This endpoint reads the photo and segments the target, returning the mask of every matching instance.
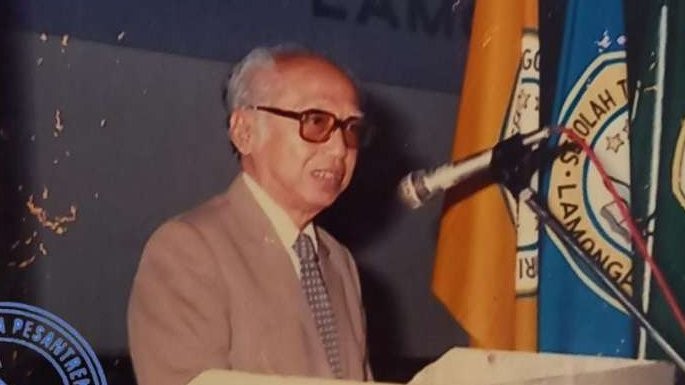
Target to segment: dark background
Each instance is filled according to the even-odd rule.
[[[110,384],[134,384],[127,350],[125,312],[131,282],[144,241],[162,221],[225,189],[239,167],[229,148],[220,93],[222,83],[232,64],[255,46],[295,41],[326,54],[356,74],[365,91],[367,114],[380,129],[371,147],[361,154],[352,186],[319,220],[352,250],[359,265],[369,326],[369,346],[377,381],[407,381],[418,369],[453,346],[467,344],[467,337],[430,292],[430,279],[441,204],[437,199],[421,211],[410,212],[395,202],[395,185],[407,171],[436,165],[449,160],[474,0],[265,0],[243,1],[219,0],[180,1],[144,0],[4,0],[0,5],[0,289],[0,300],[19,301],[37,305],[68,321],[92,345],[102,362]],[[540,0],[542,121],[549,117],[566,1]],[[40,225],[25,204],[32,194],[35,203],[48,211],[50,217],[67,215],[71,204],[78,208],[76,219],[62,236]],[[21,375],[35,356],[2,368],[1,377],[13,369]],[[59,109],[64,129],[55,136],[55,110]],[[628,20],[638,14],[630,1]],[[27,378],[13,378],[15,383],[31,383]]]

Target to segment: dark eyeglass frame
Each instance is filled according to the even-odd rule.
[[[360,116],[352,116],[345,119],[340,119],[334,114],[325,110],[315,109],[309,109],[302,111],[283,110],[275,107],[263,106],[246,106],[255,110],[264,111],[279,116],[299,121],[299,135],[304,140],[311,143],[324,143],[328,141],[335,130],[339,128],[342,130],[345,144],[348,148],[358,148],[363,145],[364,138],[362,138],[364,127],[364,119]],[[323,133],[321,138],[314,138],[308,137],[305,133],[305,124],[308,117],[312,114],[320,114],[329,117],[332,123]],[[359,123],[356,127],[351,123]],[[354,127],[358,129],[355,130],[351,129]]]

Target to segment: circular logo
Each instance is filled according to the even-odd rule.
[[[598,266],[628,295],[632,295],[632,276],[633,266],[631,257],[629,232],[622,218],[617,204],[604,186],[599,173],[583,152],[569,152],[561,155],[553,164],[549,178],[548,205],[550,209]],[[590,145],[611,178],[622,199],[627,203],[630,195],[628,124],[628,93],[626,75],[625,53],[620,51],[601,54],[590,64],[569,93],[561,109],[558,124],[573,130]],[[570,266],[576,274],[591,290],[621,311],[623,307],[608,293],[601,289],[593,275],[578,266],[561,243],[552,233],[548,232]],[[561,143],[571,140],[563,135]]]
[[[539,86],[540,70],[539,63],[540,55],[537,31],[527,30],[523,33],[521,57],[505,121],[500,134],[500,140],[504,140],[518,133],[527,134],[539,129]],[[538,288],[538,223],[535,214],[524,204],[519,204],[518,200],[506,189],[501,189],[511,217],[516,227],[517,240],[515,286],[517,298],[536,295]],[[537,174],[531,177],[531,185],[537,186]]]
[[[102,368],[92,349],[80,335],[66,322],[52,314],[39,308],[21,303],[7,302],[0,302],[0,385],[16,383],[45,383],[46,379],[51,379],[50,383],[69,385],[107,385]],[[34,377],[36,381],[30,381],[29,377]]]

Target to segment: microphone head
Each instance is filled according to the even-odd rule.
[[[430,194],[426,194],[428,191],[424,184],[424,177],[426,173],[424,170],[420,170],[408,174],[401,180],[398,186],[398,194],[401,201],[407,206],[412,209],[416,209],[422,206]]]

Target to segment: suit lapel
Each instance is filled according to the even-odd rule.
[[[325,357],[326,353],[305,296],[302,290],[300,281],[294,269],[289,256],[270,221],[245,184],[242,178],[238,176],[226,193],[229,200],[238,204],[231,204],[231,215],[241,223],[246,233],[245,243],[248,247],[250,262],[258,273],[257,279],[263,283],[262,287],[276,299],[273,306],[287,306],[294,304],[293,308],[283,310],[288,313],[295,311],[310,346],[313,350],[312,354],[319,357]],[[327,259],[329,252],[325,244],[322,249]],[[319,370],[331,371],[327,365]],[[282,283],[285,287],[280,287],[278,283]]]

